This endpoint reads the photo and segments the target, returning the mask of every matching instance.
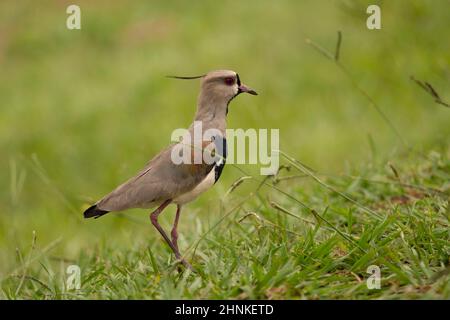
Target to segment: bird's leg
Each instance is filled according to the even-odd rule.
[[[162,204],[154,211],[150,214],[150,219],[155,228],[156,228],[163,237],[164,239],[174,252],[176,251],[175,247],[174,246],[169,238],[158,222],[158,217],[166,207],[170,204],[171,200],[167,200]]]
[[[183,259],[182,259],[177,246],[174,245],[167,235],[158,222],[158,217],[162,212],[171,202],[171,200],[167,200],[162,204],[154,211],[150,214],[150,219],[155,228],[156,228],[163,237],[166,242],[175,254],[175,255],[177,259],[181,259],[181,262],[188,268],[192,270],[193,270],[192,266]],[[179,215],[179,211],[177,207],[177,215]],[[177,221],[178,223],[178,218]]]
[[[194,270],[192,266],[184,259],[182,257],[179,251],[178,244],[177,245],[178,235],[177,228],[180,215],[181,211],[181,205],[177,205],[177,209],[175,218],[171,233],[172,243],[174,246],[176,250],[175,254],[177,259],[179,259],[183,264],[186,267],[192,270]]]
[[[180,258],[181,256],[181,254],[179,252],[178,243],[177,245],[178,235],[177,228],[181,210],[181,206],[179,205],[177,205],[177,209],[175,218],[171,233],[172,242],[178,253],[178,257],[176,258]],[[176,254],[177,256],[177,253]]]

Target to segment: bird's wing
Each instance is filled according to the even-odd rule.
[[[171,158],[171,152],[174,145],[171,145],[162,151],[149,162],[144,169],[135,176],[121,185],[97,203],[97,208],[102,210],[111,211],[119,211],[132,208],[147,208],[163,201],[166,201],[191,190],[201,182],[207,175],[213,167],[213,165],[203,164],[175,164]]]

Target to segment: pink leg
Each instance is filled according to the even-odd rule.
[[[162,204],[154,211],[150,214],[150,219],[155,228],[156,228],[163,237],[166,242],[175,254],[176,258],[182,262],[186,267],[191,269],[192,270],[193,270],[192,266],[183,259],[182,258],[180,252],[179,252],[177,244],[174,245],[167,235],[158,222],[158,217],[162,212],[171,202],[171,200],[167,200]],[[175,241],[177,240],[177,236],[176,227],[178,223],[179,213],[179,206],[177,209],[176,223],[174,224],[175,234],[176,234]],[[173,229],[172,231],[172,238],[173,236]]]
[[[177,228],[181,210],[181,206],[179,205],[178,204],[177,208],[175,220],[173,226],[171,233],[172,242],[176,249],[179,250],[178,247],[177,241],[178,239],[178,235]]]
[[[176,254],[177,259],[181,260],[182,263],[188,268],[194,271],[193,267],[186,261],[182,258],[180,253],[179,250],[177,242],[178,238],[178,234],[177,229],[178,223],[180,216],[181,210],[181,206],[177,204],[177,209],[174,223],[172,229],[171,233],[172,243],[176,249],[178,253],[179,254]]]

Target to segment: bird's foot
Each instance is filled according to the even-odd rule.
[[[192,266],[191,264],[187,262],[184,258],[181,257],[181,255],[176,255],[177,261],[177,262],[181,262],[182,265],[186,268],[192,271],[192,272],[196,272],[196,271]]]

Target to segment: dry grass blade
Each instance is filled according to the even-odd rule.
[[[347,195],[343,193],[331,186],[324,182],[316,175],[305,167],[303,165],[300,161],[296,160],[280,150],[280,153],[296,168],[305,174],[310,176],[317,182],[324,187],[333,192],[339,195],[350,202],[354,204],[366,212],[371,214],[380,220],[384,218],[374,211],[361,204]]]
[[[422,81],[417,79],[413,76],[410,76],[410,79],[420,86],[420,87],[434,98],[436,103],[437,103],[450,108],[450,104],[447,103],[443,101],[437,92],[431,84],[425,81]]]
[[[444,196],[448,196],[449,195],[445,192],[436,188],[431,187],[427,186],[422,186],[414,184],[396,181],[388,180],[382,180],[366,178],[361,176],[347,175],[344,174],[338,175],[321,173],[317,175],[326,177],[339,178],[347,178],[353,180],[361,180],[369,183],[380,184],[399,185],[397,186],[423,191],[432,194]]]
[[[323,55],[335,63],[336,65],[350,80],[355,89],[356,89],[363,95],[364,95],[377,112],[391,129],[404,146],[409,148],[406,142],[403,138],[399,131],[381,109],[372,97],[363,89],[359,86],[350,73],[338,60],[339,56],[338,49],[340,50],[341,43],[342,39],[342,34],[340,31],[338,34],[338,42],[336,46],[336,51],[334,55],[329,51],[308,38],[304,40],[307,44],[311,46]]]
[[[309,213],[313,214],[316,218],[316,220],[318,216],[321,220],[326,222],[334,230],[346,240],[350,242],[351,244],[355,245],[360,249],[365,252],[355,241],[344,234],[335,227],[327,220],[321,216],[319,216],[315,210],[285,191],[272,184],[267,183],[268,175],[262,181],[254,177],[252,178],[256,181],[260,183],[257,190],[264,185],[281,193],[298,204]],[[244,170],[236,166],[235,167],[243,173],[249,176]],[[280,149],[276,151],[286,156]],[[295,167],[295,162],[294,165]]]
[[[316,49],[316,50],[322,54],[327,58],[331,60],[335,60],[335,57],[327,50],[311,40],[312,39],[306,38],[305,41],[305,43],[311,46]]]
[[[279,204],[271,200],[269,200],[269,203],[271,207],[282,212],[287,214],[288,215],[300,220],[309,224],[315,225],[315,222],[308,220],[297,215],[293,213]]]
[[[340,50],[342,39],[342,32],[340,31],[338,31],[338,37],[336,47],[335,54],[335,58],[334,56],[335,61],[338,61],[339,59],[340,54]]]
[[[293,231],[286,228],[284,228],[268,220],[259,216],[259,215],[254,212],[248,212],[247,214],[242,217],[238,220],[238,223],[240,223],[247,219],[247,218],[252,217],[256,219],[256,220],[262,224],[260,226],[261,228],[268,227],[264,225],[267,224],[277,229],[280,229],[285,231],[288,233],[301,237],[301,234],[298,233]]]
[[[225,198],[230,194],[239,186],[246,180],[252,179],[252,177],[250,176],[245,176],[241,177],[235,181],[234,181],[230,187],[226,192],[223,198]]]
[[[254,196],[254,193],[250,193],[248,196],[231,209],[227,212],[209,229],[202,235],[200,237],[195,244],[190,246],[185,252],[182,258],[185,258],[191,250],[193,250],[192,257],[194,256],[197,248],[201,241],[213,230],[217,227],[229,216],[234,212],[242,207],[242,205],[246,202],[252,197]]]
[[[27,276],[28,267],[29,267],[32,255],[34,251],[36,244],[36,231],[33,231],[32,236],[32,240],[30,252],[28,253],[28,257],[26,263],[25,262],[24,272],[22,276],[18,286],[16,290],[15,295],[16,296],[18,295],[20,291]]]
[[[367,253],[357,242],[350,237],[341,232],[341,231],[332,224],[327,220],[320,215],[314,210],[312,210],[312,214],[316,217],[317,220],[320,220],[324,222],[331,228],[335,231],[342,237],[353,244],[354,245],[363,252],[366,253]],[[328,211],[328,207],[324,210],[324,214]]]

